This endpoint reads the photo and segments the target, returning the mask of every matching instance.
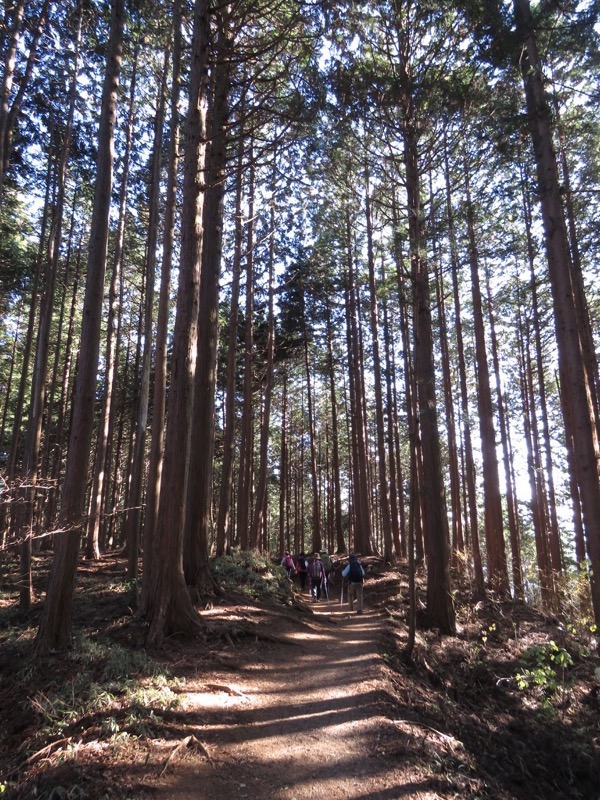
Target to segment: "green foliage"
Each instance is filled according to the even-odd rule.
[[[218,583],[226,590],[239,591],[257,599],[274,599],[282,594],[290,594],[290,585],[282,568],[274,565],[268,556],[249,551],[245,551],[214,559],[212,563],[212,569]]]
[[[574,663],[571,654],[564,648],[557,645],[555,641],[551,640],[545,644],[530,647],[526,652],[523,658],[524,666],[515,676],[518,688],[522,691],[533,689],[539,690],[544,698],[548,698],[555,694],[560,687],[564,690],[566,683],[566,674]]]

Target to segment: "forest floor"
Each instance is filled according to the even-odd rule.
[[[313,800],[430,800],[441,798],[512,800],[600,800],[600,670],[595,638],[581,626],[567,626],[520,603],[470,602],[467,594],[457,600],[458,635],[446,638],[420,626],[411,662],[401,656],[406,639],[406,573],[386,568],[376,559],[366,560],[365,613],[359,616],[340,604],[338,585],[331,600],[313,604],[295,588],[292,593],[281,579],[276,592],[259,599],[249,593],[227,594],[200,610],[208,635],[191,643],[171,638],[161,649],[148,652],[143,647],[144,628],[133,612],[123,558],[107,557],[97,564],[83,563],[79,575],[74,649],[37,662],[29,656],[40,609],[25,618],[16,611],[7,563],[0,570],[0,796],[16,800]],[[42,588],[48,564],[40,558],[35,582]]]

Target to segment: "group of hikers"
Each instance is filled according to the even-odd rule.
[[[335,570],[335,566],[329,553],[324,550],[309,556],[302,551],[295,559],[288,551],[284,551],[281,561],[281,566],[285,569],[287,577],[291,580],[297,574],[299,579],[301,591],[305,591],[308,584],[308,591],[313,603],[319,602],[322,596],[329,601]],[[358,615],[363,613],[363,586],[365,571],[356,554],[351,554],[347,564],[341,572],[342,585],[340,603],[343,604],[345,586],[347,590],[347,599],[350,611],[354,611],[354,603],[356,602]]]

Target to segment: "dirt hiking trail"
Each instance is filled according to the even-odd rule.
[[[224,676],[222,685],[198,686],[199,691],[188,691],[180,698],[186,714],[195,716],[195,745],[167,769],[151,795],[166,800],[211,800],[237,798],[251,800],[322,800],[382,800],[416,795],[404,783],[402,772],[387,756],[386,742],[398,739],[398,728],[393,719],[393,704],[386,690],[381,652],[383,621],[381,612],[366,608],[362,616],[341,608],[339,601],[330,600],[313,605],[314,619],[283,635],[288,644],[261,643],[255,662],[242,664],[236,674]],[[418,793],[422,798],[438,796]]]

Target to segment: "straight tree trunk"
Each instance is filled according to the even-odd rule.
[[[268,447],[270,435],[272,398],[274,377],[275,320],[274,309],[274,286],[275,278],[274,274],[275,254],[275,210],[273,202],[271,208],[270,222],[271,226],[269,244],[268,289],[268,326],[264,398],[260,438],[260,446],[257,487],[252,520],[252,533],[251,537],[255,542],[259,536],[259,532],[266,527],[268,466]],[[274,172],[276,168],[276,156],[274,156]]]
[[[383,555],[385,563],[392,564],[396,561],[396,556],[392,534],[387,462],[386,455],[381,361],[379,343],[379,327],[377,291],[375,276],[375,260],[373,240],[373,233],[372,210],[368,175],[367,174],[365,203],[367,236],[367,258],[369,274],[370,312],[371,337],[372,341],[373,375],[375,398],[376,429],[379,494],[383,540]]]
[[[133,581],[138,579],[139,557],[143,505],[142,501],[148,415],[148,407],[150,394],[151,360],[152,353],[156,270],[156,254],[158,238],[163,136],[165,111],[168,67],[170,57],[169,48],[166,48],[157,102],[157,109],[154,121],[154,137],[151,160],[151,177],[148,204],[148,233],[146,247],[145,280],[145,299],[143,313],[143,347],[135,430],[135,443],[131,473],[131,486],[129,498],[129,509],[126,519],[126,536],[128,559],[128,579]]]
[[[98,560],[101,554],[100,541],[103,507],[102,501],[107,471],[107,454],[110,431],[110,415],[113,399],[113,390],[117,365],[118,334],[116,329],[121,311],[118,292],[121,279],[126,214],[127,210],[127,194],[132,143],[134,116],[134,106],[137,77],[138,44],[136,44],[133,72],[130,87],[128,113],[120,191],[119,214],[108,300],[107,338],[105,348],[105,363],[104,388],[100,421],[97,438],[87,528],[86,557],[91,560]]]
[[[62,147],[56,172],[55,201],[50,228],[44,274],[43,296],[40,305],[40,317],[32,383],[27,434],[21,469],[22,482],[27,486],[21,494],[22,503],[18,504],[17,514],[21,554],[20,573],[20,607],[24,610],[29,610],[32,597],[31,558],[31,537],[36,489],[38,477],[50,342],[51,325],[54,308],[54,295],[63,230],[66,179],[76,96],[79,58],[80,24],[76,47],[75,66],[71,78],[67,116],[62,139]]]
[[[223,462],[222,466],[216,541],[216,553],[221,556],[230,551],[231,541],[231,511],[233,488],[233,473],[235,426],[235,409],[237,342],[239,311],[239,296],[242,248],[243,225],[242,212],[243,186],[243,150],[244,138],[240,135],[238,146],[236,175],[235,230],[234,248],[232,264],[232,277],[227,350],[225,416],[223,438]]]
[[[437,415],[428,263],[425,249],[424,222],[421,195],[417,132],[414,127],[414,111],[412,97],[407,94],[404,99],[403,118],[404,162],[406,173],[411,271],[414,290],[414,359],[423,465],[423,473],[426,478],[423,484],[423,506],[424,538],[427,551],[427,614],[430,622],[445,634],[452,634],[456,630],[449,571],[449,534],[441,462],[441,451]]]
[[[338,409],[333,351],[333,337],[330,302],[326,300],[326,328],[329,384],[331,411],[332,464],[332,474],[333,530],[337,553],[342,554],[346,552],[346,545],[343,530],[341,485],[340,472],[339,434]]]
[[[198,346],[196,372],[192,448],[184,541],[184,570],[187,585],[193,587],[201,595],[213,592],[215,586],[209,563],[209,538],[211,533],[213,482],[213,464],[215,429],[215,397],[217,374],[219,299],[219,282],[221,267],[223,223],[228,137],[227,125],[229,112],[230,68],[233,54],[228,15],[220,16],[215,52],[215,72],[212,103],[209,116],[208,131],[209,142],[206,163],[205,179],[206,193],[203,212],[203,227],[206,232],[203,241],[198,331]]]
[[[529,0],[513,0],[517,36],[520,46],[519,62],[523,78],[529,125],[536,165],[537,179],[553,300],[555,327],[561,382],[561,398],[567,437],[567,446],[572,449],[579,488],[587,551],[591,566],[590,581],[595,621],[600,625],[600,447],[598,435],[598,424],[592,399],[595,388],[590,378],[589,364],[582,349],[580,320],[584,310],[580,305],[585,302],[576,289],[579,278],[574,272],[562,202],[562,194],[553,142],[550,110],[544,88],[542,70]]]
[[[167,163],[167,184],[164,202],[164,211],[161,274],[156,331],[153,395],[153,408],[144,529],[144,542],[140,607],[141,613],[146,615],[151,567],[151,561],[154,550],[153,541],[159,505],[166,410],[167,358],[168,325],[170,300],[171,268],[175,230],[179,144],[179,108],[181,76],[181,39],[182,17],[180,0],[174,0],[172,29],[173,47],[170,107],[170,124]]]
[[[496,387],[496,398],[500,428],[506,488],[506,501],[511,550],[511,571],[514,595],[518,599],[523,600],[524,594],[518,513],[518,507],[513,475],[511,456],[509,449],[510,440],[509,435],[509,420],[505,410],[505,404],[501,384],[500,363],[497,342],[489,275],[486,271],[486,287],[488,314],[490,325],[490,334],[492,357]]]
[[[496,437],[483,316],[483,307],[479,276],[479,258],[476,244],[474,211],[470,191],[467,167],[466,172],[467,177],[466,194],[469,249],[477,370],[477,397],[482,455],[482,462],[484,505],[484,524],[486,543],[489,588],[503,596],[510,594],[505,547],[498,463],[496,449]]]
[[[254,260],[254,213],[255,167],[251,144],[250,161],[250,173],[248,193],[248,221],[246,265],[245,335],[244,340],[244,381],[240,447],[237,502],[237,532],[242,550],[247,550],[251,545],[249,534],[249,515],[253,468],[253,325],[254,303],[254,278],[253,274]]]
[[[86,287],[72,424],[60,516],[62,532],[58,534],[44,609],[35,644],[36,655],[43,655],[54,649],[66,647],[71,641],[72,613],[79,547],[82,528],[89,453],[92,435],[99,348],[104,280],[108,244],[109,218],[113,169],[113,147],[123,35],[124,9],[123,0],[112,0],[110,32],[99,129],[96,180],[91,226]]]
[[[164,461],[148,598],[149,642],[155,645],[177,631],[193,635],[200,631],[200,620],[192,604],[185,582],[182,560],[188,473],[193,417],[194,391],[203,231],[202,224],[203,195],[201,179],[205,158],[206,128],[207,73],[209,61],[209,0],[196,0],[195,4],[185,148],[183,184],[182,231],[179,286],[174,334],[170,392],[165,440]]]
[[[444,149],[446,204],[446,214],[449,231],[453,302],[454,310],[454,322],[458,360],[458,368],[460,391],[460,413],[462,425],[462,439],[464,454],[463,483],[465,488],[467,524],[465,530],[465,546],[472,551],[475,595],[479,597],[485,597],[485,584],[480,546],[476,483],[476,472],[471,435],[468,399],[469,395],[467,383],[466,364],[459,285],[459,266],[454,217],[450,185],[450,173],[447,146],[445,142]]]

